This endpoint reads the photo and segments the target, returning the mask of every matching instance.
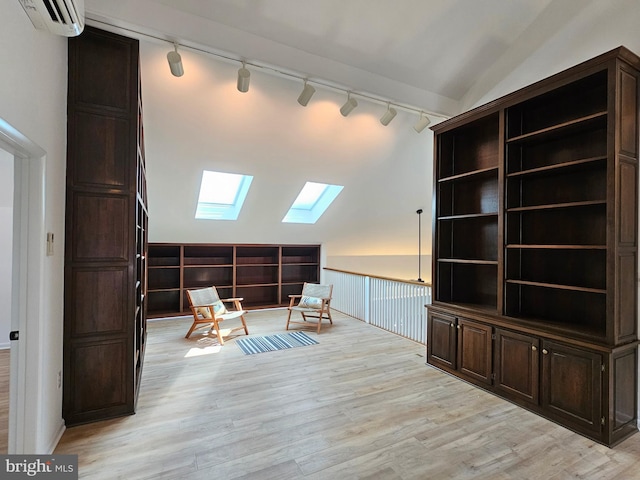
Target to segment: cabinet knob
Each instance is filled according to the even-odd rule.
[[[453,324],[452,322],[450,325],[451,328],[454,328],[455,326],[454,322]]]
[[[537,351],[537,347],[534,345],[533,344],[531,348],[532,350],[533,351]]]
[[[546,355],[547,353],[548,355],[548,351],[547,349],[543,349],[542,352],[542,353]]]

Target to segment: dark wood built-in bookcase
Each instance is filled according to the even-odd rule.
[[[637,431],[637,305],[639,98],[640,58],[621,47],[433,127],[435,134],[433,304],[428,307],[427,362],[499,395],[601,443],[611,446]]]
[[[143,362],[146,336],[147,240],[147,199],[139,67],[139,41],[87,27],[81,35],[68,40],[68,123],[66,201],[63,416],[67,426],[134,413]]]
[[[245,308],[288,306],[290,295],[301,293],[304,282],[317,283],[320,277],[320,245],[186,244],[150,243],[148,255],[149,270],[148,275],[148,312],[150,317],[156,317],[189,314],[189,306],[185,290],[215,285],[222,298],[242,297]]]
[[[498,114],[493,114],[475,121],[453,132],[443,134],[439,140],[440,151],[437,187],[437,253],[436,276],[441,280],[436,283],[437,297],[443,301],[474,304],[495,309],[497,304],[498,261],[500,253],[497,245],[501,227],[499,223],[499,179]],[[477,241],[468,241],[471,237]]]

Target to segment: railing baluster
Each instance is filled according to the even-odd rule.
[[[423,305],[431,303],[431,287],[427,284],[421,284],[358,274],[331,269],[325,269],[325,283],[334,284],[332,304],[332,308],[343,313],[389,331],[424,344],[426,340],[426,310]]]

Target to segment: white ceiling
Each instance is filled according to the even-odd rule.
[[[575,1],[561,0],[137,0],[84,0],[88,18],[130,28],[189,46],[202,47],[259,64],[278,67],[301,76],[330,82],[346,89],[371,94],[394,102],[449,115],[459,113],[460,102],[476,81],[491,68],[529,28],[542,28],[548,36],[551,29],[562,28],[562,22],[545,22],[542,26],[534,24],[545,10],[564,1],[563,8],[578,5]]]

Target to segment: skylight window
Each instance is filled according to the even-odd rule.
[[[306,182],[304,186],[282,221],[284,223],[299,223],[314,224],[322,215],[342,190],[343,186],[310,182]]]
[[[246,175],[217,172],[204,170],[202,178],[200,192],[195,217],[197,219],[230,220],[236,220],[239,214],[244,202],[253,178],[252,176]]]

